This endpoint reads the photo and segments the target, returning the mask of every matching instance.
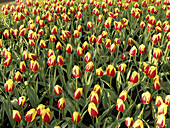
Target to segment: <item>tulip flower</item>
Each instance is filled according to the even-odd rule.
[[[17,81],[21,81],[22,80],[22,76],[20,72],[18,70],[14,75],[14,80]]]
[[[55,35],[50,35],[50,41],[52,42],[56,42],[57,39]]]
[[[145,22],[141,21],[140,25],[141,26],[139,27],[143,29],[145,25]]]
[[[117,99],[116,106],[116,110],[120,111],[118,112],[123,112],[125,108],[125,105],[122,99]]]
[[[37,56],[33,53],[29,53],[28,56],[29,54],[29,59],[32,60],[36,60],[37,58]]]
[[[116,51],[116,45],[113,43],[109,48],[109,52],[113,53],[114,52]]]
[[[78,11],[76,15],[77,20],[78,19],[81,19],[81,11]]]
[[[53,55],[54,55],[54,51],[51,49],[49,49],[48,52],[48,58]]]
[[[37,111],[33,108],[34,109],[30,109],[30,110],[26,112],[25,117],[28,122],[32,122],[36,119],[37,113]]]
[[[45,109],[45,105],[41,104],[40,103],[36,109],[37,111],[38,116],[39,115],[41,115],[43,110]]]
[[[148,91],[142,94],[142,102],[145,104],[149,104],[151,101],[151,95]]]
[[[157,80],[153,82],[153,85],[154,89],[159,89],[161,85],[160,84],[159,80]]]
[[[99,95],[100,95],[101,89],[100,85],[96,84],[93,88],[92,91],[94,91]]]
[[[123,90],[119,95],[119,99],[122,99],[124,101],[122,102],[126,101],[126,100],[128,96],[128,92],[125,90]]]
[[[91,117],[92,116],[97,116],[99,112],[98,113],[98,109],[96,105],[92,102],[88,105],[88,111]]]
[[[123,53],[121,56],[122,61],[123,60],[126,60],[126,55]]]
[[[3,44],[1,39],[0,42],[0,48],[2,48]]]
[[[74,35],[75,38],[79,38],[80,35],[78,30],[75,30],[73,35]]]
[[[143,122],[139,119],[137,120],[133,123],[132,128],[144,128]]]
[[[149,70],[149,65],[148,64],[144,62],[142,68],[142,72],[147,74]]]
[[[75,29],[78,30],[80,33],[82,29],[81,25],[77,25],[79,26]]]
[[[5,39],[6,37],[7,39],[10,35],[9,29],[8,31],[7,28],[4,32]]]
[[[168,111],[168,106],[164,103],[162,103],[158,108],[158,115],[161,115],[162,114],[166,116]]]
[[[116,70],[113,65],[108,65],[107,70],[106,68],[107,75],[111,77],[115,76],[116,72]]]
[[[44,41],[46,40],[41,39],[40,42],[40,47],[42,48],[46,48],[47,46],[46,42]]]
[[[160,59],[162,55],[162,50],[158,48],[154,48],[153,55],[154,53],[154,58],[156,59]]]
[[[130,82],[133,83],[137,83],[139,80],[139,76],[140,78],[139,74],[135,71],[134,70],[130,77]]]
[[[41,114],[41,118],[43,122],[49,122],[51,119],[51,112],[49,108],[45,108],[47,109],[43,109]]]
[[[20,112],[17,110],[13,110],[12,115],[14,116],[12,116],[15,121],[18,122],[22,120],[22,116]]]
[[[57,42],[56,47],[56,49],[60,50],[62,46],[60,42]]]
[[[94,65],[92,61],[88,63],[87,64],[85,67],[85,71],[87,72],[91,72],[93,69]]]
[[[8,79],[4,85],[4,87],[7,92],[15,90],[14,89],[14,83],[12,79]]]
[[[101,44],[102,42],[102,35],[99,35],[96,40],[96,43]]]
[[[65,107],[66,101],[64,97],[62,99],[61,97],[58,101],[57,107],[60,109],[64,109]]]
[[[72,45],[71,44],[67,44],[66,49],[67,54],[68,53],[72,53]]]
[[[158,39],[158,36],[157,35],[153,35],[151,39],[152,44],[153,43],[157,43]]]
[[[163,100],[161,96],[157,96],[155,102],[155,104],[158,108],[163,102]]]
[[[69,38],[73,35],[70,33],[70,32],[65,30],[65,32],[63,29],[62,34],[63,38],[66,38],[64,39]]]
[[[33,71],[37,71],[39,68],[39,63],[35,60],[36,61],[32,60],[31,59],[30,66],[30,70]]]
[[[127,65],[124,63],[120,65],[118,69],[119,69],[119,71],[124,73],[126,70]]]
[[[51,31],[51,33],[55,35],[56,33],[57,35],[57,30],[58,30],[57,26],[54,26]]]
[[[82,45],[82,49],[85,50],[87,50],[89,45],[87,41],[85,41]]]
[[[117,38],[114,39],[114,43],[116,46],[120,46],[121,44],[120,40]]]
[[[91,29],[93,28],[93,25],[91,21],[90,20],[87,24],[88,28]]]
[[[26,101],[26,97],[24,96],[20,97],[19,97],[18,101],[18,105],[23,105],[21,106],[25,105]]]
[[[74,112],[72,116],[72,120],[75,124],[76,123],[80,122],[81,118],[81,114],[78,112]]]
[[[135,56],[137,52],[137,48],[134,46],[130,49],[129,54],[131,56]]]
[[[139,53],[145,53],[146,49],[145,45],[143,44],[142,43],[139,47]]]
[[[96,42],[96,37],[93,35],[92,35],[89,40],[89,42],[93,43]]]
[[[62,65],[64,64],[64,60],[62,56],[60,55],[58,55],[57,58],[57,65],[61,66]]]
[[[164,98],[164,103],[169,106],[170,106],[170,95],[166,95],[165,100]]]
[[[100,68],[96,69],[96,75],[99,76],[103,76],[104,71],[103,70],[101,66]]]
[[[88,52],[87,52],[84,57],[84,61],[87,63],[91,61],[91,54]]]
[[[110,47],[111,45],[111,40],[110,39],[106,39],[105,44],[106,47]]]
[[[146,74],[148,77],[153,78],[157,75],[157,68],[153,66],[152,65],[149,69],[149,70]]]
[[[3,61],[3,65],[7,67],[9,66],[12,60],[12,54],[11,53],[7,51],[5,54],[5,60]]]
[[[157,126],[163,128],[161,127],[165,127],[166,122],[166,118],[165,115],[161,114],[162,115],[158,115],[156,122],[156,124]]]
[[[90,95],[90,101],[94,103],[94,104],[98,104],[100,100],[98,95],[97,92],[93,91],[92,91]]]
[[[131,127],[133,123],[133,117],[127,117],[125,120],[125,124],[127,127]]]
[[[73,96],[75,99],[79,99],[82,95],[83,91],[83,88],[77,88],[73,94]]]
[[[54,91],[56,95],[61,95],[63,91],[61,86],[57,85],[54,87]]]
[[[50,66],[55,66],[56,62],[56,57],[57,56],[53,55],[49,57],[48,60],[47,64]]]

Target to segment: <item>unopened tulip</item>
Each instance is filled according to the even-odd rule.
[[[54,51],[51,49],[49,49],[48,52],[48,58],[53,55],[54,55]]]
[[[93,25],[91,21],[90,20],[87,24],[88,28],[91,29],[93,28]]]
[[[126,70],[127,65],[124,63],[120,65],[118,69],[119,69],[119,71],[124,73]]]
[[[64,109],[65,107],[66,102],[65,98],[60,98],[58,102],[57,107],[60,109]]]
[[[101,66],[100,68],[96,69],[96,75],[99,76],[103,76],[104,71],[103,70]]]
[[[160,84],[159,80],[157,80],[153,82],[153,85],[154,89],[160,89],[161,84]]]
[[[87,52],[84,57],[84,61],[87,63],[91,61],[91,54],[88,52]]]
[[[54,87],[54,91],[56,95],[61,95],[63,91],[61,86],[57,85]]]
[[[73,70],[73,76],[76,78],[80,78],[81,74],[80,68],[78,66],[74,65]]]
[[[149,104],[151,101],[151,95],[148,91],[142,94],[142,102],[145,104]]]
[[[51,31],[51,33],[55,35],[56,33],[57,35],[57,30],[58,30],[57,26],[54,26]]]
[[[139,74],[135,71],[134,70],[130,77],[130,82],[133,83],[137,83],[139,80]]]
[[[37,111],[38,116],[39,115],[41,115],[43,110],[45,109],[45,105],[41,104],[40,103],[36,109]]]
[[[57,39],[55,35],[50,35],[50,41],[52,42],[56,42]]]
[[[125,120],[125,124],[127,127],[131,127],[133,123],[133,117],[127,117]]]
[[[79,99],[82,95],[83,91],[83,88],[77,88],[73,94],[73,96],[75,99]]]
[[[45,108],[47,109],[43,109],[41,114],[41,118],[43,122],[49,122],[51,119],[51,112],[49,108]]]
[[[131,56],[135,56],[137,52],[137,48],[134,46],[130,49],[129,54]]]
[[[154,58],[156,59],[160,59],[162,55],[162,50],[158,48],[154,48],[153,55],[154,53]]]
[[[156,122],[156,124],[157,126],[163,128],[161,127],[165,127],[166,122],[166,118],[165,115],[161,114],[162,115],[158,115]]]
[[[88,63],[87,64],[85,67],[85,71],[87,72],[91,72],[93,69],[94,65],[92,61]]]
[[[92,91],[90,95],[90,101],[94,103],[94,104],[98,104],[100,100],[98,95],[97,92],[93,91]]]
[[[164,103],[169,106],[170,106],[170,95],[166,95],[165,100],[164,98]]]
[[[116,75],[116,70],[113,65],[108,65],[107,69],[106,70],[108,76],[112,77]]]
[[[96,84],[93,88],[92,92],[93,91],[94,91],[99,95],[100,95],[101,89],[100,85]]]
[[[157,75],[157,68],[153,66],[152,65],[149,69],[149,70],[146,74],[148,77],[153,78]]]
[[[148,64],[144,62],[144,63],[142,67],[142,72],[144,73],[148,73],[149,69],[149,65]]]
[[[74,35],[75,38],[79,38],[80,34],[78,30],[75,30],[73,35]]]
[[[62,56],[60,55],[58,55],[57,58],[57,65],[61,66],[62,65],[64,64],[64,60]]]
[[[14,83],[12,79],[8,79],[5,84],[4,87],[7,92],[15,90],[14,89]]]
[[[37,58],[37,56],[33,53],[29,53],[29,59],[32,60],[36,60]]]
[[[13,110],[12,115],[14,116],[12,116],[15,121],[18,122],[22,120],[22,116],[20,112],[17,110]]]
[[[46,48],[47,46],[46,42],[44,41],[46,40],[41,39],[40,42],[40,47],[42,48]]]
[[[126,55],[123,53],[121,56],[122,61],[123,60],[126,60]]]
[[[111,45],[111,40],[110,39],[106,39],[105,44],[106,47],[110,47]]]
[[[60,42],[57,42],[56,47],[56,49],[60,50],[62,46]]]
[[[81,118],[81,114],[78,112],[74,112],[72,116],[72,120],[75,124],[76,123],[80,122]]]
[[[163,102],[163,100],[161,96],[157,96],[155,102],[155,104],[158,108]]]
[[[91,117],[92,116],[97,116],[99,112],[98,113],[98,109],[96,105],[92,102],[88,105],[88,111]]]
[[[128,96],[128,92],[125,90],[123,90],[119,95],[119,99],[122,99],[124,101],[122,102],[126,101],[126,100]]]
[[[118,112],[123,112],[125,108],[125,105],[122,99],[117,99],[116,106],[116,110],[120,111]]]
[[[78,47],[77,52],[78,57],[79,56],[83,56],[83,49],[80,47]]]
[[[25,117],[28,122],[32,122],[36,119],[37,113],[37,111],[33,108],[34,109],[30,109],[30,110],[26,112]]]
[[[89,40],[89,42],[93,43],[96,42],[96,37],[93,35],[92,35]]]
[[[145,53],[146,49],[145,45],[143,44],[142,43],[139,47],[139,53]]]
[[[89,45],[87,41],[85,41],[82,45],[82,49],[85,50],[87,50]]]
[[[56,62],[56,57],[57,56],[53,55],[49,57],[47,63],[49,66],[55,66]]]
[[[158,108],[158,115],[161,115],[162,114],[166,116],[168,111],[168,105],[167,105],[164,103],[162,103]]]
[[[144,126],[142,120],[139,119],[137,120],[133,123],[132,128],[144,128]]]
[[[22,76],[20,72],[18,70],[14,75],[14,80],[17,81],[21,81],[22,80]]]
[[[36,61],[32,60],[31,59],[30,66],[30,70],[33,71],[37,71],[39,68],[39,63],[35,60]]]
[[[23,105],[21,106],[25,105],[26,101],[26,97],[24,96],[20,97],[19,97],[18,101],[18,105]]]
[[[114,52],[116,51],[116,45],[113,43],[109,48],[109,52],[113,53]]]
[[[5,39],[6,37],[7,39],[10,35],[9,29],[8,31],[7,28],[4,32]]]

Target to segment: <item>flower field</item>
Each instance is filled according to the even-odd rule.
[[[0,127],[5,128],[127,128],[170,128],[170,55],[170,1],[168,0],[104,0],[43,0],[26,0],[26,2],[21,0],[15,0],[16,5],[3,5],[1,9],[0,34]]]

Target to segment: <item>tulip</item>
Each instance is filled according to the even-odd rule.
[[[137,83],[139,80],[139,76],[140,78],[139,74],[135,71],[134,70],[130,77],[130,82],[133,83]]]
[[[148,77],[153,78],[157,75],[157,68],[153,66],[152,65],[149,69],[149,70],[146,74]]]
[[[103,20],[103,15],[99,15],[97,19],[97,21],[101,23]]]
[[[122,102],[126,101],[126,100],[128,96],[128,92],[125,90],[123,90],[119,95],[119,99],[122,99],[124,101]]]
[[[72,120],[75,124],[76,123],[80,122],[81,118],[81,114],[78,112],[74,112],[72,116]]]
[[[47,109],[43,109],[41,114],[41,118],[43,122],[49,122],[51,119],[51,112],[49,108],[45,108]]]
[[[119,69],[119,71],[124,73],[126,70],[127,65],[124,63],[120,65],[118,69]]]
[[[106,47],[110,47],[111,45],[111,40],[110,39],[106,39],[105,44]]]
[[[30,66],[30,70],[33,71],[38,71],[39,67],[39,63],[35,60],[36,61],[32,60],[31,59]]]
[[[41,104],[40,103],[36,109],[37,111],[38,116],[39,115],[41,115],[43,110],[45,109],[45,105]]]
[[[56,49],[60,50],[62,46],[60,42],[57,42],[56,47]]]
[[[58,85],[57,84],[54,88],[54,91],[56,95],[61,95],[63,91],[62,89],[63,88]]]
[[[142,94],[142,102],[145,104],[149,104],[151,101],[151,95],[148,91]]]
[[[91,29],[93,28],[93,25],[91,21],[90,20],[87,24],[88,28]]]
[[[57,56],[53,55],[49,57],[48,60],[47,64],[50,66],[55,66],[56,62],[56,57]]]
[[[73,94],[73,96],[75,99],[79,99],[82,95],[83,91],[83,88],[77,88]]]
[[[145,45],[143,44],[142,43],[139,47],[139,53],[145,53],[146,49]]]
[[[96,37],[93,35],[92,35],[89,40],[89,42],[93,43],[96,42]]]
[[[81,19],[81,12],[79,10],[76,15],[77,20],[78,19]]]
[[[67,54],[68,53],[72,53],[72,45],[71,44],[67,44],[66,49]]]
[[[152,39],[151,37],[151,42],[153,43],[157,43],[158,39],[157,35],[153,35]]]
[[[34,109],[30,109],[30,110],[26,112],[25,117],[28,122],[32,122],[36,119],[37,113],[38,112]]]
[[[22,116],[21,113],[17,110],[13,110],[12,115],[13,115],[13,119],[17,122],[21,121],[22,120]]]
[[[65,107],[66,102],[65,98],[60,98],[58,102],[57,107],[60,109],[64,109]]]
[[[131,127],[133,123],[133,117],[127,117],[125,120],[125,124],[127,127]]]
[[[94,91],[99,95],[100,95],[101,89],[100,85],[96,84],[93,88],[92,91]]]
[[[90,101],[94,103],[94,104],[98,104],[100,100],[98,95],[97,92],[93,91],[92,91],[90,95]]]
[[[57,39],[55,35],[50,35],[50,41],[52,42],[56,42]]]
[[[91,117],[92,116],[97,116],[98,114],[98,109],[96,105],[92,102],[88,105],[88,111]]]
[[[14,34],[13,34],[16,38],[19,34],[18,29],[15,29],[14,32]]]
[[[80,35],[78,30],[75,30],[74,32],[74,36],[75,38],[79,38]]]
[[[99,76],[103,76],[104,71],[103,70],[101,66],[100,68],[96,69],[96,75]]]
[[[47,47],[46,43],[42,38],[40,41],[40,47],[42,48],[46,48]]]
[[[123,60],[126,60],[126,55],[123,53],[121,56],[122,61]]]
[[[4,32],[5,39],[6,37],[7,39],[10,35],[9,29],[8,31],[7,28]]]
[[[29,59],[32,60],[36,60],[37,58],[37,56],[33,53],[29,53]]]
[[[43,20],[39,20],[39,25],[40,27],[44,27],[45,25],[45,24]]]
[[[158,33],[160,34],[157,34],[158,40],[159,41],[163,40],[162,39],[162,33]]]
[[[135,56],[137,52],[137,48],[134,46],[130,49],[129,54],[131,56]]]
[[[69,38],[73,35],[68,31],[62,31],[62,34],[63,38],[67,39],[65,38]]]
[[[12,54],[11,53],[7,51],[5,54],[5,60],[3,61],[3,65],[8,67],[10,64],[12,60]]]
[[[18,70],[14,75],[14,80],[17,81],[21,81],[22,80],[22,76],[20,72]]]
[[[30,47],[31,46],[35,46],[35,44],[34,40],[29,40]]]
[[[116,110],[120,111],[118,112],[123,112],[125,108],[125,105],[122,99],[117,99],[116,106]]]
[[[154,89],[159,89],[161,85],[160,84],[159,80],[157,80],[153,82]]]
[[[85,66],[85,71],[90,72],[93,70],[94,65],[92,61],[91,62],[87,62],[89,63]]]
[[[113,43],[109,48],[109,52],[113,53],[114,52],[116,51],[116,45]]]
[[[87,41],[85,41],[82,46],[83,51],[84,50],[87,50],[89,45]]]
[[[91,61],[91,54],[88,52],[87,52],[84,57],[84,61],[87,63]]]
[[[48,52],[48,58],[53,55],[54,55],[54,51],[51,49],[49,49]]]
[[[108,32],[107,31],[103,31],[101,35],[103,37],[101,38],[106,38],[108,34]]]
[[[152,31],[153,30],[153,26],[149,24],[148,23],[147,29],[148,31]]]
[[[161,96],[157,96],[155,102],[155,104],[158,108],[163,102],[163,100]]]
[[[4,87],[7,92],[15,90],[14,89],[14,83],[12,79],[8,79],[5,84]]]
[[[23,53],[23,58],[24,60],[28,60],[29,59],[28,55],[29,57],[28,51],[24,50]]]
[[[161,127],[165,127],[166,121],[166,117],[162,114],[160,115],[158,115],[156,122],[156,124],[157,126],[163,128]]]
[[[64,60],[62,56],[60,55],[58,55],[57,58],[57,65],[61,66],[62,65],[64,64]]]
[[[168,108],[166,104],[164,103],[162,103],[158,108],[158,115],[164,114],[162,115],[166,116],[167,114]]]
[[[170,95],[166,95],[165,100],[164,98],[164,103],[169,106],[170,106]]]
[[[108,65],[107,69],[106,70],[108,76],[112,77],[116,75],[116,70],[113,65]]]
[[[154,48],[153,54],[154,52],[154,58],[156,59],[160,59],[162,55],[162,50],[158,48]]]
[[[132,128],[144,128],[143,122],[139,119],[137,120],[133,123]]]
[[[82,29],[81,26],[81,25],[77,25],[79,26],[75,29],[78,30],[80,33]]]
[[[145,22],[141,21],[140,26],[140,28],[144,28],[145,24]]]
[[[18,101],[18,105],[23,105],[21,106],[25,105],[26,101],[26,97],[24,96],[20,97],[19,97]]]
[[[148,64],[144,62],[144,63],[142,67],[142,72],[144,73],[148,73],[149,69],[149,65]]]

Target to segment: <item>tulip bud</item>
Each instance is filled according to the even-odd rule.
[[[90,101],[94,103],[94,104],[98,104],[100,100],[98,95],[97,92],[93,91],[92,91],[90,95]]]
[[[93,88],[92,92],[93,91],[94,91],[99,95],[100,95],[101,89],[100,85],[96,84]]]
[[[34,109],[30,109],[27,113],[26,111],[25,117],[28,122],[32,122],[36,119],[37,113],[38,112]]]
[[[170,106],[170,95],[166,95],[165,100],[164,98],[164,103],[169,106]]]
[[[67,44],[66,49],[67,54],[68,53],[72,53],[72,45],[71,44]]]
[[[122,99],[124,101],[122,102],[126,101],[126,100],[128,96],[128,92],[125,90],[123,90],[119,95],[119,99]]]
[[[41,104],[40,103],[36,109],[37,111],[38,116],[39,115],[41,115],[43,110],[45,109],[45,105]]]
[[[91,21],[90,20],[87,24],[89,29],[92,29],[93,27],[93,25]]]
[[[82,95],[83,91],[83,88],[77,88],[73,94],[73,96],[75,99],[79,99]]]
[[[137,83],[139,80],[139,76],[140,78],[139,74],[135,71],[134,70],[130,77],[130,82],[133,83]]]
[[[119,71],[124,73],[126,70],[127,65],[124,63],[120,65],[118,69],[119,69]]]
[[[29,53],[29,59],[32,60],[36,60],[37,58],[37,56],[33,53]]]
[[[152,39],[151,37],[151,42],[153,43],[157,43],[158,39],[158,36],[157,35],[153,35]]]
[[[56,95],[61,95],[63,91],[62,89],[63,88],[58,85],[57,84],[54,88],[54,91]]]
[[[101,23],[103,20],[102,16],[103,18],[103,15],[99,15],[97,19],[97,21]]]
[[[96,75],[99,76],[103,76],[104,71],[103,70],[101,66],[100,68],[96,69]]]
[[[40,47],[42,48],[46,48],[47,47],[46,43],[42,38],[40,41]]]
[[[57,56],[53,55],[49,57],[48,60],[47,64],[50,66],[55,66],[56,62],[56,57]]]
[[[113,53],[114,52],[116,51],[116,45],[113,43],[109,48],[109,52]]]
[[[57,107],[60,109],[64,109],[65,107],[66,102],[65,98],[60,98],[58,102]]]
[[[125,124],[127,127],[131,127],[133,123],[133,117],[127,117],[125,120]]]
[[[157,80],[153,82],[153,85],[155,89],[159,89],[161,85],[160,84],[159,80]]]
[[[53,55],[54,55],[54,51],[51,49],[49,49],[48,52],[48,58]]]
[[[126,55],[123,53],[121,56],[122,61],[123,60],[126,60]]]
[[[118,112],[123,112],[125,108],[125,105],[122,99],[117,99],[116,106],[116,110],[120,111]]]
[[[114,27],[115,27],[117,31],[121,31],[123,26],[122,27],[122,23],[120,22],[114,21]]]
[[[157,75],[157,68],[153,66],[152,65],[149,69],[149,70],[146,74],[148,77],[153,78]]]
[[[64,64],[64,60],[62,56],[60,55],[58,55],[57,58],[57,65],[61,66],[62,65]]]
[[[108,65],[107,69],[106,70],[108,76],[112,77],[116,75],[116,70],[113,65]]]
[[[144,73],[148,73],[149,69],[149,65],[144,62],[143,66],[142,67],[142,72]]]
[[[96,105],[92,102],[88,105],[88,111],[91,117],[92,116],[97,116],[98,114],[98,109]]]
[[[79,38],[80,34],[78,30],[75,30],[74,32],[74,36],[75,38]]]
[[[50,41],[52,42],[56,42],[57,39],[55,35],[50,35]]]
[[[74,65],[73,70],[73,76],[76,78],[80,78],[81,74],[80,68],[78,66]]]
[[[20,97],[19,97],[18,101],[18,105],[23,105],[21,106],[25,105],[26,101],[26,97],[24,96]]]
[[[81,25],[77,25],[79,26],[75,29],[78,30],[80,33],[82,29],[81,26]]]
[[[149,104],[151,101],[151,95],[148,91],[142,94],[142,102],[145,104]]]
[[[110,47],[111,45],[111,40],[110,39],[106,39],[105,44],[106,47]]]
[[[7,28],[4,32],[5,39],[6,37],[7,39],[10,35],[9,29],[8,31]]]
[[[14,89],[14,83],[12,79],[8,79],[5,84],[4,87],[7,92],[15,90]]]
[[[120,46],[121,44],[120,40],[117,38],[114,39],[114,43],[116,46]]]
[[[30,70],[33,71],[38,71],[39,67],[39,63],[35,60],[36,61],[32,60],[31,59],[30,66]]]
[[[158,108],[158,115],[164,114],[162,115],[166,116],[167,114],[168,108],[166,104],[164,103],[162,103]]]
[[[3,44],[1,39],[0,42],[0,48],[2,48]]]
[[[93,35],[92,35],[89,40],[89,42],[93,43],[96,42],[96,37]]]
[[[74,112],[72,116],[72,120],[74,123],[78,123],[81,119],[81,114],[78,112]]]
[[[85,41],[82,46],[83,51],[84,50],[87,50],[89,45],[87,41]]]
[[[132,46],[133,44],[134,46],[134,43],[131,37],[130,39],[129,37],[128,41],[128,45]]]
[[[5,60],[3,62],[4,67],[5,66],[9,66],[12,60],[12,54],[11,53],[7,51],[5,54]]]
[[[49,122],[51,119],[51,112],[49,108],[45,108],[47,109],[43,109],[41,114],[41,118],[43,122]]]
[[[133,123],[132,128],[144,128],[143,122],[139,119],[137,120]]]
[[[17,110],[13,110],[12,115],[13,115],[13,119],[17,122],[21,121],[22,120],[22,116],[21,113]]]
[[[166,117],[162,114],[160,115],[158,115],[156,122],[156,124],[157,126],[163,128],[161,127],[165,127],[166,121]]]
[[[87,63],[91,61],[91,54],[88,52],[87,52],[84,57],[84,61]]]
[[[68,31],[62,31],[62,34],[63,38],[67,39],[65,38],[69,38],[73,35]]]
[[[34,40],[29,40],[30,47],[31,46],[35,46],[35,44]]]
[[[134,46],[130,49],[129,54],[131,56],[135,56],[137,52],[137,48]]]
[[[87,72],[91,72],[93,69],[94,65],[92,61],[91,62],[87,62],[89,63],[85,66],[85,71]]]
[[[146,49],[145,45],[143,44],[142,43],[139,47],[139,53],[145,53]]]
[[[57,42],[56,47],[56,49],[60,50],[62,46],[60,42]]]
[[[145,25],[145,22],[141,21],[140,25],[141,26],[139,27],[143,29]]]
[[[162,50],[158,48],[154,48],[153,54],[154,52],[154,58],[156,59],[160,59],[162,55]]]
[[[107,31],[103,31],[101,35],[103,37],[101,38],[106,38],[108,34],[108,32]]]
[[[163,102],[163,100],[161,96],[157,96],[155,101],[155,105],[159,107]]]
[[[170,49],[170,40],[167,44],[167,48]]]
[[[17,71],[14,76],[14,80],[17,81],[21,81],[22,80],[22,76],[20,72],[18,71]]]
[[[81,12],[79,10],[76,15],[77,20],[78,19],[81,19]]]

